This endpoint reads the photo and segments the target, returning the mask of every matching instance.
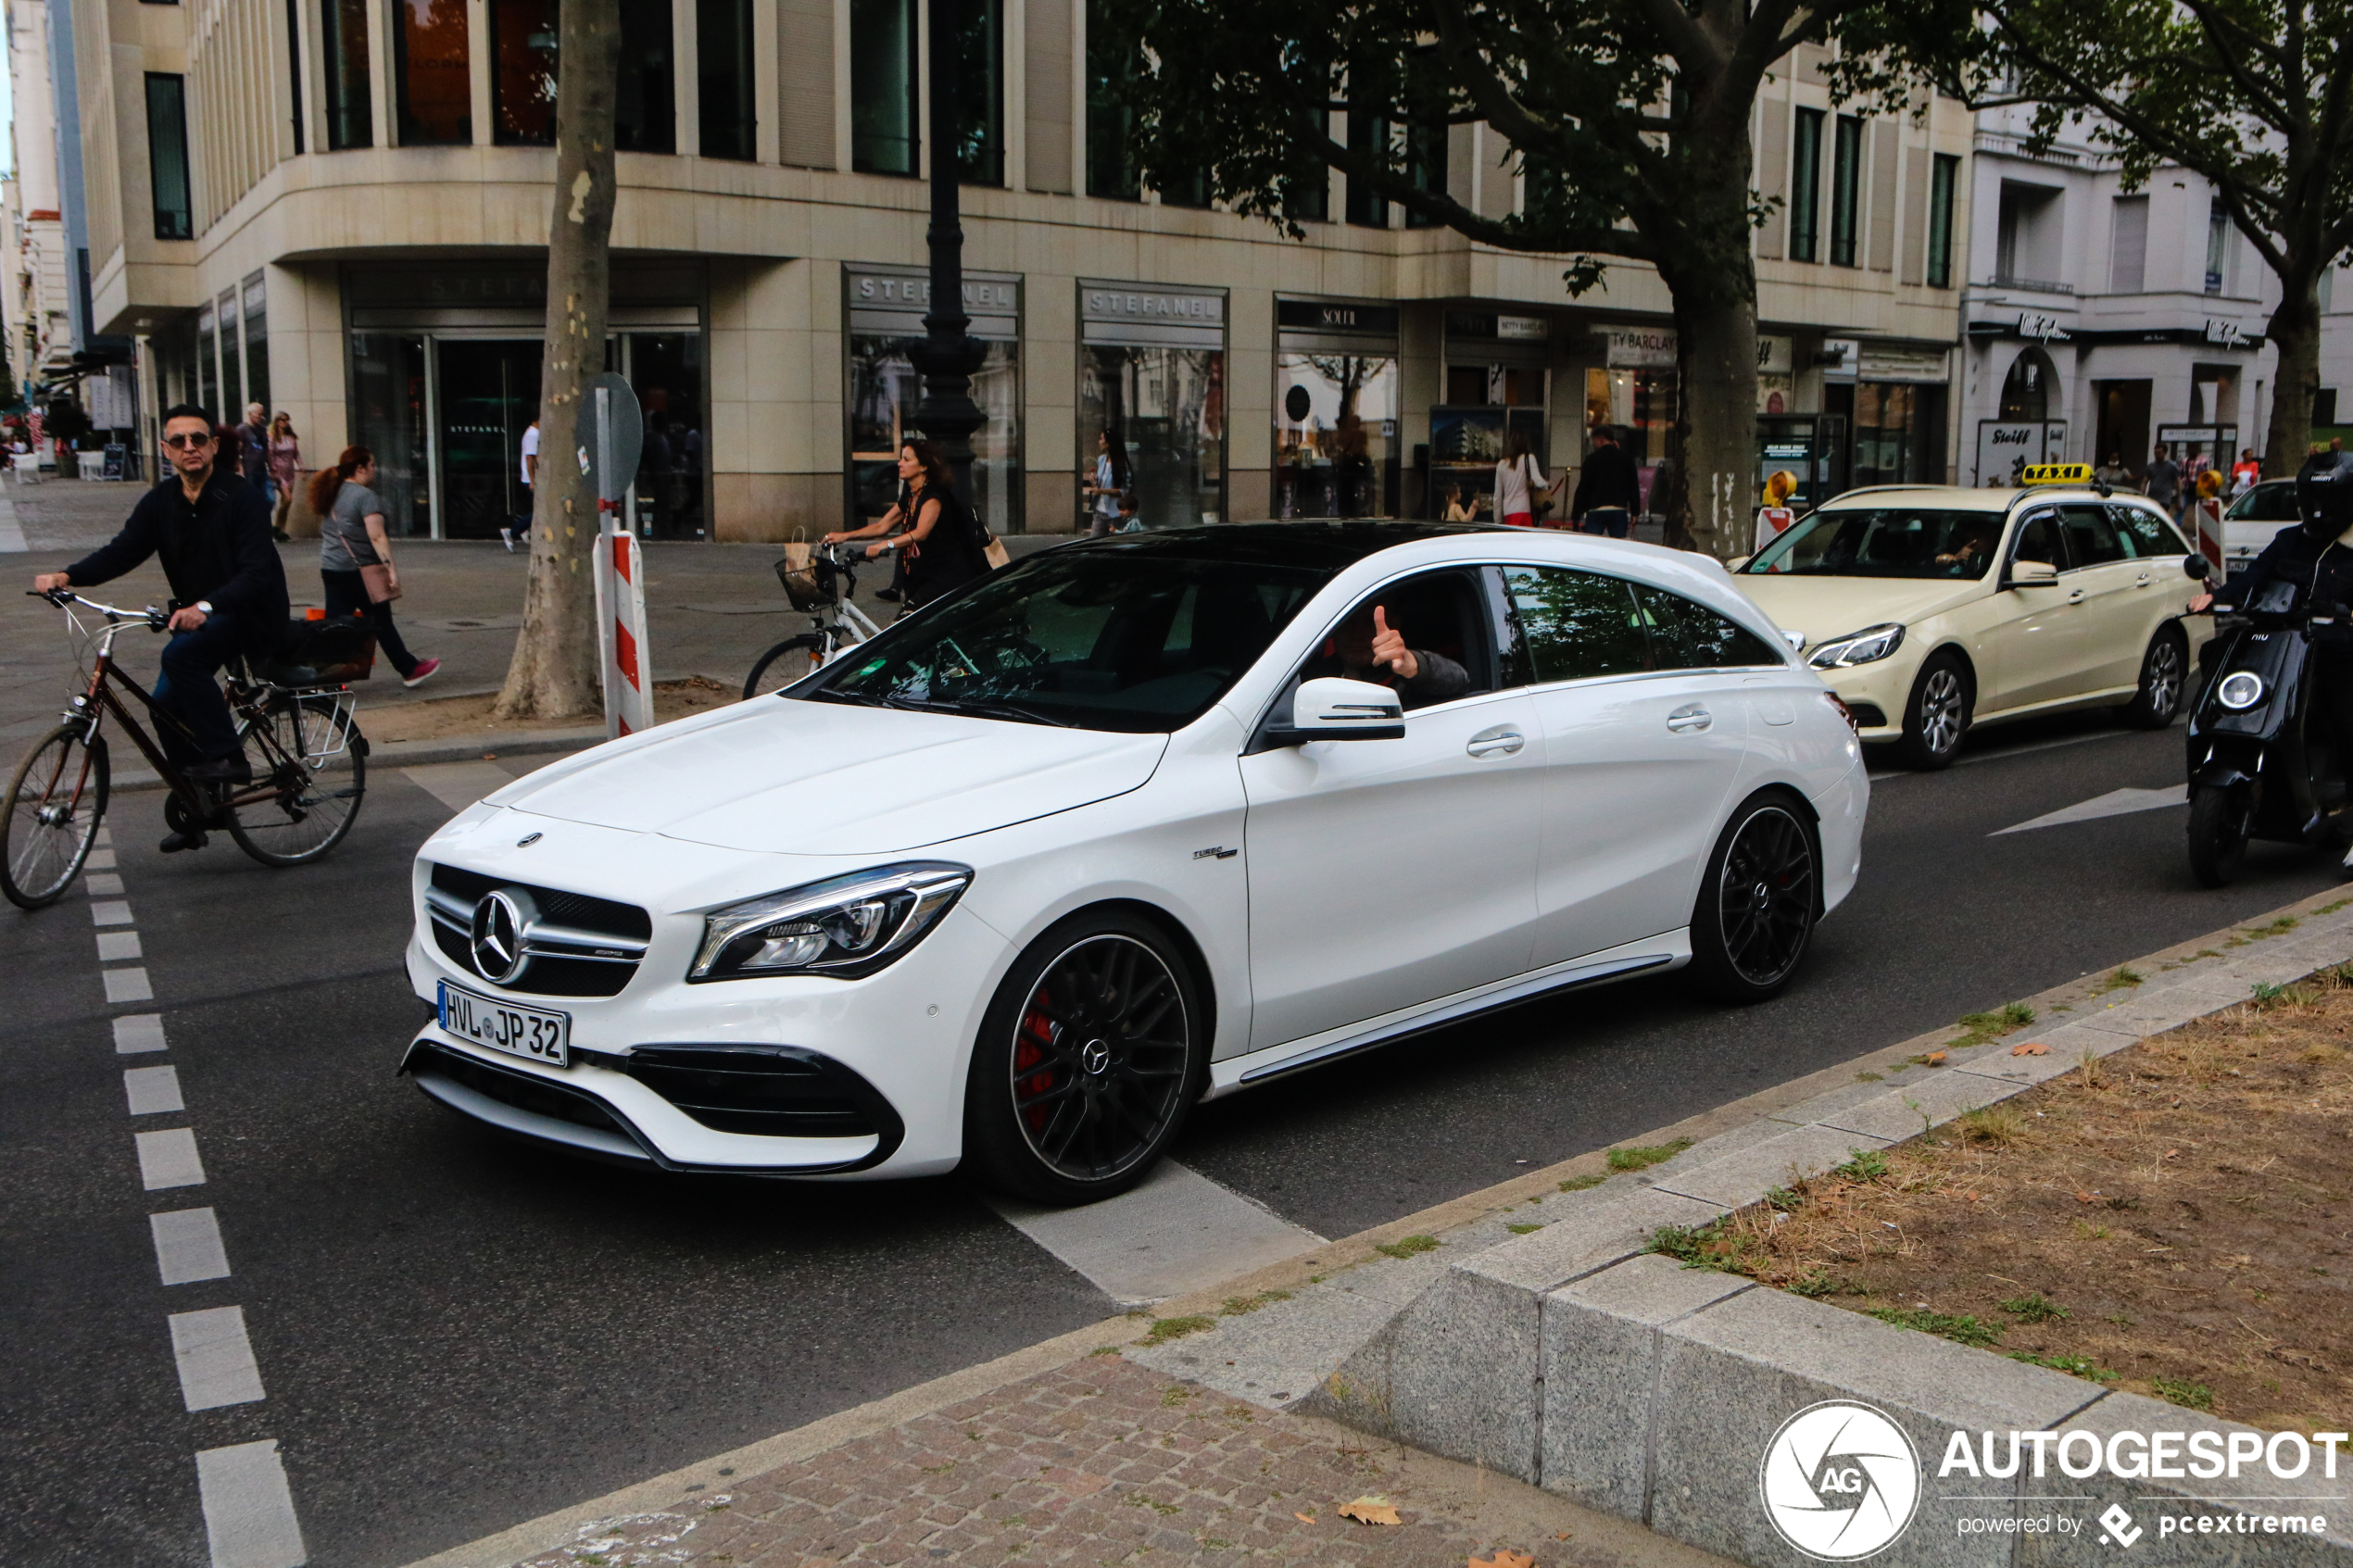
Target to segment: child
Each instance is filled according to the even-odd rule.
[[[1451,522],[1466,522],[1474,521],[1474,512],[1462,502],[1461,488],[1458,483],[1448,483],[1444,491],[1445,505],[1441,520]]]

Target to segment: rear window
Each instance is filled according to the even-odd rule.
[[[1742,568],[1744,573],[1938,579],[1975,579],[1982,577],[1995,558],[2005,524],[2000,512],[1894,508],[1857,508],[1818,510],[1801,520]]]
[[[2154,511],[2133,506],[2116,505],[2110,508],[2116,519],[2119,532],[2135,557],[2144,557],[2190,554],[2191,548],[2172,523]]]
[[[2234,521],[2287,524],[2298,521],[2295,484],[2291,480],[2259,483],[2235,501],[2227,511],[2226,518]]]
[[[1653,671],[1778,665],[1786,662],[1765,640],[1708,607],[1655,587],[1568,568],[1504,568],[1504,579],[1528,665],[1527,678],[1541,684]]]

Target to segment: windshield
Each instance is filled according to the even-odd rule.
[[[2236,500],[2225,514],[2228,520],[2262,522],[2293,523],[2300,521],[2296,507],[2296,484],[2292,480],[2258,483]]]
[[[1742,570],[1747,574],[1790,574],[1931,579],[1978,579],[1994,560],[2006,520],[2002,512],[1888,508],[1818,510],[1804,519],[1761,551]]]
[[[992,574],[969,591],[847,653],[829,671],[787,694],[807,699],[966,713],[988,718],[1135,733],[1171,733],[1204,712],[1257,658],[1300,607],[1329,580],[1335,569],[1168,552],[1078,548],[1049,551]]]

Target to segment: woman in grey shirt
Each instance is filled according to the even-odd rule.
[[[392,596],[400,592],[385,527],[384,504],[371,487],[376,476],[376,462],[367,447],[346,447],[333,466],[321,470],[311,482],[308,500],[321,521],[321,572],[325,595],[325,612],[330,619],[363,613],[370,618],[378,646],[409,688],[422,684],[440,668],[439,659],[418,659],[406,647],[395,625],[391,599],[372,603],[362,568],[382,567]]]

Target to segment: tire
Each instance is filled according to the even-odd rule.
[[[821,665],[826,654],[823,639],[817,633],[806,633],[786,640],[766,650],[754,664],[743,688],[743,701],[778,691],[806,677]]]
[[[1922,667],[1906,701],[1903,718],[1903,734],[1895,748],[1904,766],[1919,771],[1940,771],[1951,765],[1969,727],[1973,704],[1972,684],[1967,667],[1958,655],[1945,649],[1931,656]]]
[[[2171,725],[2183,702],[2188,668],[2187,641],[2178,625],[2161,626],[2144,653],[2137,690],[2133,699],[2119,709],[2120,721],[2133,727],[2159,731]]]
[[[85,725],[66,722],[48,733],[25,755],[11,777],[6,819],[0,821],[0,889],[13,904],[27,909],[44,907],[61,897],[80,873],[93,847],[108,800],[110,774],[105,738],[89,741]]]
[[[267,781],[280,786],[276,797],[238,807],[228,814],[227,827],[239,847],[261,864],[288,869],[321,859],[346,836],[364,800],[367,743],[335,696],[314,694],[279,694],[243,734],[258,784]]]
[[[1775,789],[1751,796],[1732,814],[1711,854],[1691,922],[1692,968],[1703,987],[1720,1000],[1744,1005],[1767,1000],[1783,990],[1801,964],[1820,912],[1821,853],[1814,822],[1793,797]]]
[[[964,1154],[983,1182],[1038,1203],[1064,1206],[1093,1202],[1126,1190],[1140,1181],[1175,1138],[1205,1079],[1208,1053],[1207,1013],[1192,962],[1159,925],[1134,912],[1105,909],[1075,916],[1047,932],[1016,960],[985,1015],[967,1085]]]
[[[2220,888],[2234,879],[2243,865],[2247,840],[2246,809],[2233,798],[2233,792],[2220,786],[2193,787],[2186,843],[2193,876],[2207,888]]]

